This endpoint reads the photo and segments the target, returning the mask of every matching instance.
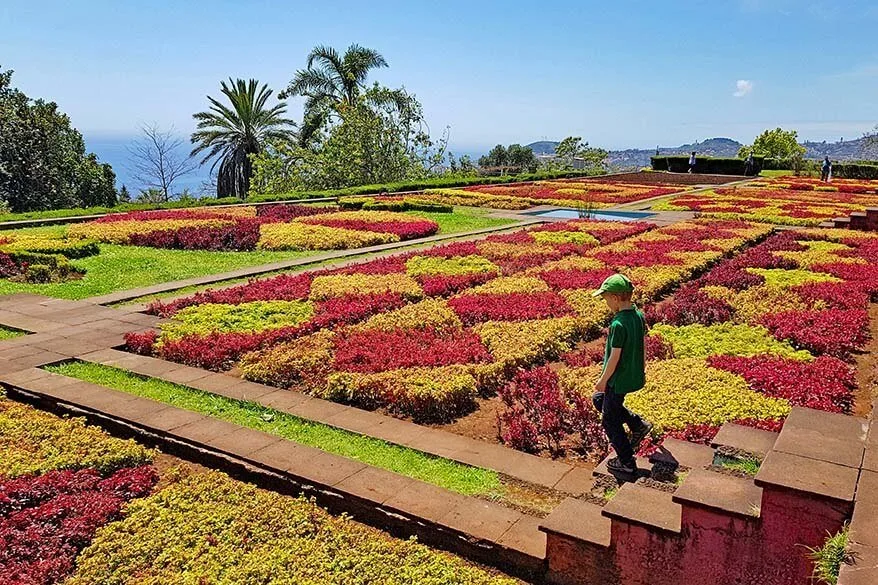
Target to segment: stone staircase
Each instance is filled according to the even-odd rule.
[[[803,546],[818,547],[850,517],[864,453],[867,425],[863,419],[795,407],[780,434],[732,424],[724,425],[710,447],[669,439],[651,458],[637,461],[643,470],[638,478],[615,478],[621,486],[603,507],[583,499],[569,498],[539,525],[547,537],[547,561],[549,582],[567,585],[598,583],[604,584],[651,585],[706,583],[755,583],[777,585],[807,582],[812,569]],[[730,473],[713,464],[718,454],[727,457],[748,457],[762,461],[756,477]],[[605,461],[593,471],[597,482],[610,478]]]
[[[847,217],[840,217],[821,223],[819,227],[841,228],[865,231],[878,231],[878,207],[870,207],[862,212],[853,212]]]

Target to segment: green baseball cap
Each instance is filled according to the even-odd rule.
[[[634,291],[634,287],[630,280],[626,276],[617,273],[606,278],[601,285],[600,288],[592,293],[595,298],[605,293],[629,293]]]

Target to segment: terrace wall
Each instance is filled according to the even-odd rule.
[[[541,530],[547,533],[547,581],[561,585],[659,585],[724,584],[797,585],[809,582],[813,569],[806,547],[819,548],[828,535],[838,532],[854,513],[854,502],[866,497],[865,486],[857,493],[866,445],[867,423],[861,419],[797,408],[769,450],[755,479],[744,479],[693,467],[674,495],[637,484],[625,484],[603,509],[580,500],[569,499],[542,523]],[[681,465],[693,447],[679,446],[680,458]],[[875,581],[849,581],[839,580],[840,585],[851,585]],[[874,523],[861,531],[865,534],[875,534]]]

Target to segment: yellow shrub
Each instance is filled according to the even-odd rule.
[[[311,284],[310,296],[311,300],[324,300],[351,294],[398,293],[409,299],[415,300],[423,297],[423,293],[417,282],[409,276],[402,274],[390,274],[382,275],[360,274],[340,274],[315,277]]]
[[[268,223],[260,226],[260,238],[257,244],[258,249],[275,250],[314,250],[347,249],[396,242],[400,239],[394,234],[343,229],[293,222],[295,223]]]
[[[406,273],[414,277],[426,275],[457,275],[492,272],[499,273],[500,269],[488,259],[478,255],[470,255],[448,258],[433,256],[416,256],[409,258],[406,262]]]
[[[74,224],[68,227],[67,233],[70,238],[93,239],[101,242],[117,244],[127,244],[132,235],[149,233],[154,231],[177,230],[186,227],[198,228],[219,227],[229,226],[234,224],[233,220],[213,219],[196,220],[188,219],[179,220],[130,220],[110,222]]]
[[[462,323],[457,315],[447,304],[443,299],[427,299],[389,312],[378,314],[371,317],[363,323],[354,327],[354,330],[380,330],[385,331],[421,329],[431,327],[437,329],[458,329],[463,327]]]
[[[595,237],[582,231],[532,231],[531,234],[535,241],[540,244],[568,244],[566,243],[597,245],[598,241]]]
[[[523,293],[544,292],[549,290],[549,286],[540,278],[528,276],[512,276],[510,277],[500,277],[492,280],[487,283],[465,291],[468,294],[498,294]]]

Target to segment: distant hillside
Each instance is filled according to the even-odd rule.
[[[802,144],[806,149],[806,159],[821,159],[827,155],[834,160],[854,160],[874,158],[878,156],[878,152],[870,154],[864,150],[864,140],[860,138],[855,140],[832,142],[813,142],[807,141]],[[658,147],[659,153],[665,155],[676,154],[681,155],[695,151],[700,156],[723,157],[735,157],[743,144],[730,138],[716,137],[701,142],[673,147]],[[650,165],[650,157],[656,154],[656,149],[627,149],[609,151],[608,164],[612,170],[625,170],[638,169]],[[550,156],[554,154],[558,141],[538,141],[527,145],[538,156]]]
[[[553,155],[559,142],[555,141],[536,141],[525,146],[531,149],[536,156],[545,155]]]

